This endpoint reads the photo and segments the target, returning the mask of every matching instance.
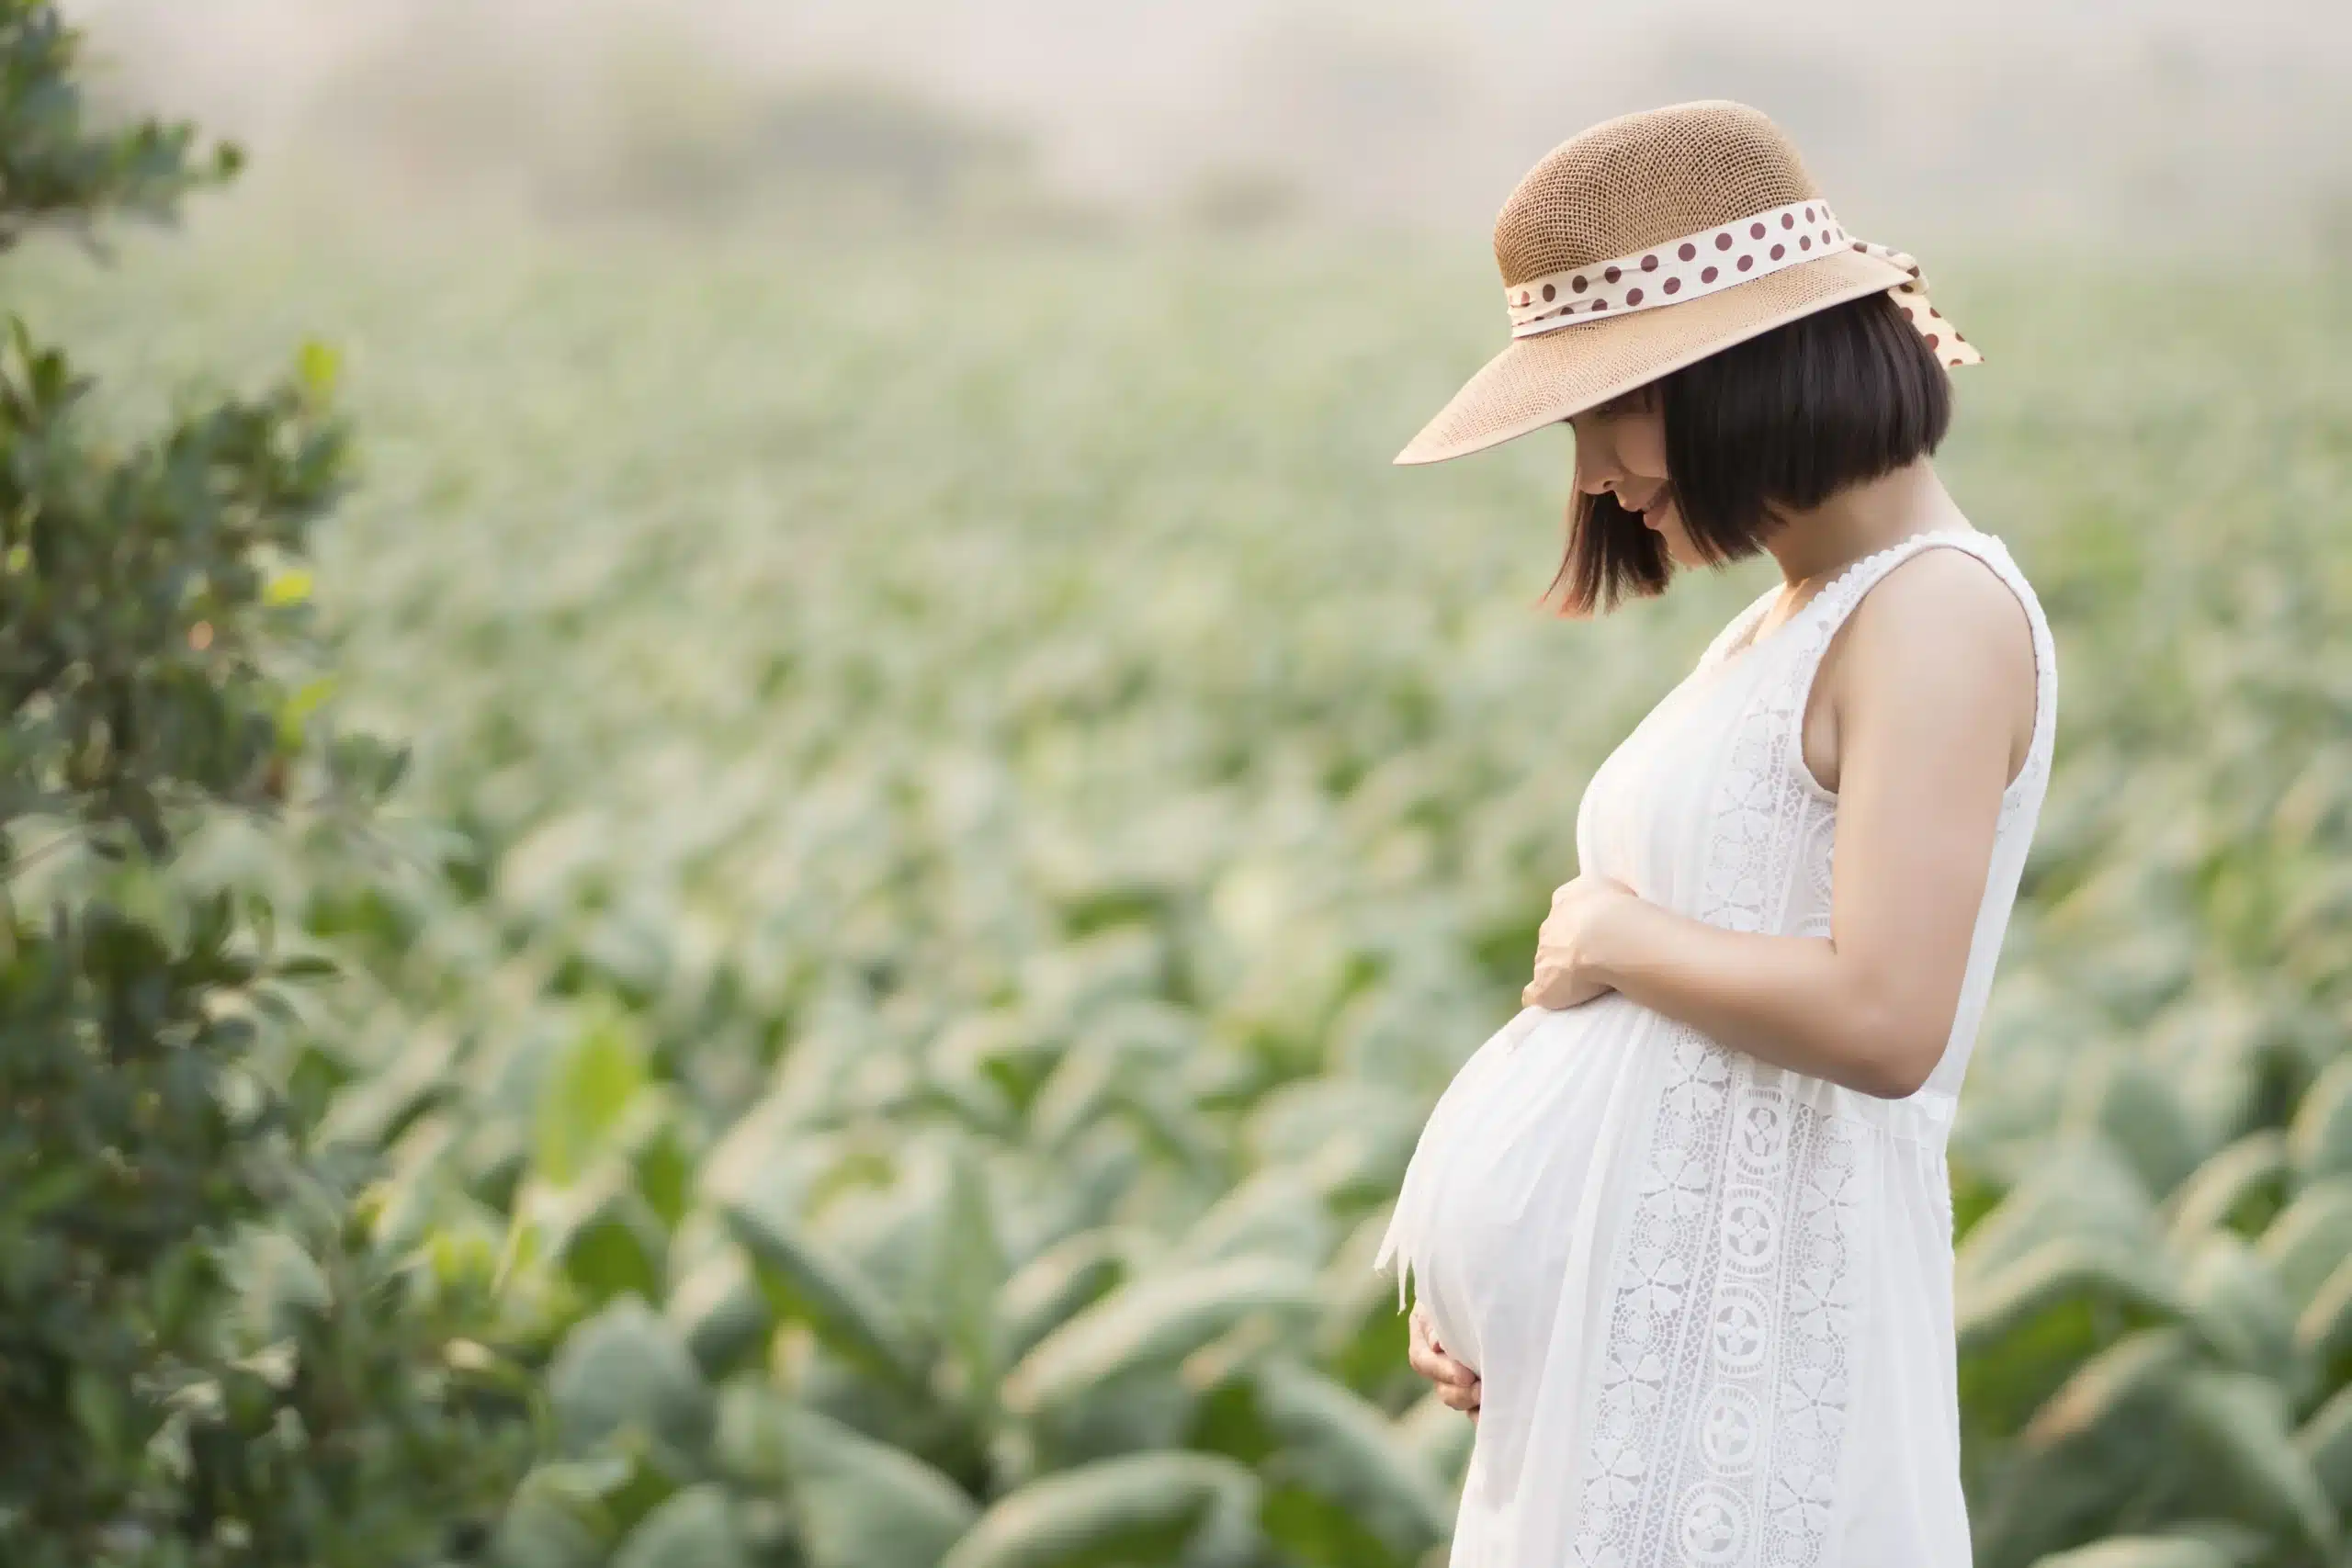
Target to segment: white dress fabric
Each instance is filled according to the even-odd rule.
[[[1623,882],[1644,897],[1725,930],[1826,936],[1837,806],[1802,761],[1802,722],[1815,674],[1834,633],[1886,572],[1928,547],[1965,550],[2007,582],[2029,616],[2038,671],[2035,726],[2026,762],[2007,791],[1951,1040],[1923,1089],[1905,1100],[1883,1100],[1769,1065],[1611,993],[1571,1010],[1524,1010],[1468,1059],[1432,1111],[1409,1166],[1380,1258],[1427,1308],[1442,1343],[1482,1376],[1482,1408],[1451,1552],[1452,1568],[1969,1568],[1970,1535],[1960,1483],[1948,1133],[2049,775],[2057,694],[2052,637],[2030,586],[1996,537],[1963,528],[1917,535],[1853,565],[1774,631],[1753,637],[1777,590],[1753,603],[1593,775],[1578,811],[1580,867]]]

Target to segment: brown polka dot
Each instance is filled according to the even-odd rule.
[[[1916,280],[1921,277],[1921,269],[1916,263],[1907,267],[1908,275]]]
[[[1644,291],[1638,287],[1629,290],[1626,299],[1626,303],[1629,307],[1639,305],[1644,296]]]
[[[1863,253],[1867,251],[1867,244],[1863,242],[1857,241],[1852,243],[1851,248],[1858,253]]]
[[[1719,269],[1713,265],[1709,265],[1703,269],[1701,275],[1701,281],[1704,284],[1711,284],[1715,281],[1719,274]]]
[[[1622,276],[1621,269],[1614,265],[1610,265],[1605,271],[1603,276],[1606,282],[1613,284],[1619,281]]]
[[[1926,344],[1932,350],[1939,345],[1939,337],[1934,333],[1928,333],[1925,339]]]
[[[1831,230],[1825,229],[1821,232],[1821,241],[1826,246],[1832,242],[1833,235]]]
[[[1815,211],[1812,207],[1808,207],[1804,209],[1804,220],[1809,223],[1815,221]]]
[[[1694,258],[1696,252],[1695,244],[1686,242],[1679,246],[1678,253],[1679,259],[1687,262]]]
[[[1642,269],[1645,271],[1656,271],[1658,265],[1658,259],[1655,254],[1645,254],[1642,263]]]
[[[1813,241],[1810,235],[1800,236],[1800,250],[1808,251],[1812,248]]]
[[[1916,314],[1912,308],[1905,305],[1902,309],[1906,320],[1916,322],[1917,319]]]
[[[1584,292],[1589,285],[1588,278],[1582,275],[1577,275],[1572,280],[1571,287],[1573,290],[1578,293]]]
[[[1753,265],[1754,256],[1744,254],[1738,258],[1737,270],[1744,272],[1750,270]]]
[[[1931,306],[1928,311],[1929,317],[1939,319],[1939,311]]]
[[[1518,302],[1522,308],[1531,302],[1531,296],[1525,291],[1521,292]]]
[[[1750,235],[1754,238],[1761,238],[1766,231],[1766,227],[1760,220],[1752,224],[1750,228]]]
[[[1794,214],[1782,213],[1781,225],[1784,229],[1793,229],[1795,221]]]
[[[1681,285],[1681,278],[1670,276],[1664,282],[1662,286],[1664,292],[1670,296],[1678,292]]]
[[[1720,250],[1729,250],[1733,243],[1733,238],[1728,231],[1718,232],[1715,242],[1716,247]]]
[[[1548,283],[1544,286],[1542,292],[1544,299],[1548,302],[1554,300],[1556,297],[1556,288],[1555,285]]]
[[[1595,312],[1604,310],[1608,308],[1608,302],[1605,299],[1596,298],[1591,303],[1589,309]]]
[[[1772,246],[1770,253],[1770,258],[1776,261],[1782,259],[1785,254],[1786,248],[1783,244],[1776,243]]]

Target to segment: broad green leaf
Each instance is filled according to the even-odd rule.
[[[681,1278],[664,1303],[663,1315],[680,1336],[707,1379],[721,1379],[754,1356],[765,1343],[775,1320],[741,1253],[729,1248],[706,1257]]]
[[[1263,1415],[1280,1444],[1272,1466],[1285,1483],[1306,1489],[1351,1518],[1401,1561],[1411,1561],[1451,1532],[1453,1510],[1437,1474],[1404,1440],[1382,1412],[1347,1389],[1306,1369],[1275,1359],[1261,1366],[1254,1376]]]
[[[636,1526],[612,1556],[610,1568],[749,1568],[750,1561],[733,1523],[726,1493],[720,1487],[706,1484],[686,1488],[669,1498]]]
[[[586,1454],[618,1433],[636,1432],[645,1438],[653,1456],[675,1475],[696,1468],[710,1440],[714,1414],[712,1396],[694,1361],[672,1328],[636,1298],[622,1297],[572,1330],[548,1370],[548,1387],[560,1446],[567,1454]]]
[[[591,1009],[582,1028],[553,1058],[541,1089],[536,1121],[533,1164],[538,1174],[559,1184],[569,1184],[584,1175],[648,1083],[643,1051],[631,1026],[613,1006]]]
[[[2334,1507],[2304,1452],[2292,1441],[2284,1395],[2267,1381],[2252,1375],[2197,1370],[2180,1385],[2168,1436],[2179,1445],[2200,1484],[2192,1495],[2237,1517],[2286,1529],[2307,1549],[2324,1555],[2335,1551],[2340,1534]]]
[[[995,1303],[1006,1279],[1006,1263],[998,1234],[987,1168],[971,1145],[958,1141],[949,1165],[946,1196],[935,1221],[937,1281],[933,1293],[942,1313],[941,1336],[960,1364],[968,1398],[984,1404],[994,1400],[1002,1363]]]
[[[2063,1235],[2040,1245],[1992,1274],[1970,1280],[1958,1292],[1957,1325],[1959,1347],[1963,1357],[1993,1345],[2041,1314],[2071,1299],[2089,1299],[2159,1320],[2178,1315],[2184,1307],[2177,1291],[2157,1258]]]
[[[543,1465],[526,1475],[508,1504],[492,1541],[491,1557],[499,1568],[602,1568],[615,1527],[601,1500],[602,1487],[581,1473],[575,1465]]]
[[[2296,1345],[2292,1310],[2277,1280],[2246,1242],[2233,1233],[2221,1230],[2205,1237],[2185,1269],[2183,1290],[2191,1320],[2216,1351],[2233,1366],[2270,1378],[2290,1390],[2301,1387],[2309,1371]]]
[[[954,1482],[914,1456],[877,1441],[811,1410],[789,1405],[769,1394],[770,1420],[797,1500],[804,1545],[812,1568],[932,1568],[979,1516],[979,1507]]]
[[[1205,1264],[1252,1255],[1311,1260],[1324,1257],[1330,1248],[1331,1228],[1319,1191],[1300,1175],[1283,1168],[1259,1171],[1240,1183],[1204,1213],[1177,1243],[1169,1258],[1172,1267]]]
[[[2235,1568],[2228,1554],[2203,1540],[2179,1537],[2157,1536],[2118,1536],[2086,1546],[2039,1558],[2032,1568]]]
[[[1097,1121],[1121,1104],[1121,1075],[1127,1066],[1119,1058],[1102,1050],[1083,1049],[1069,1053],[1060,1060],[1037,1094],[1030,1112],[1031,1134],[1040,1148],[1059,1151]]]
[[[2352,1384],[2339,1390],[2304,1423],[2295,1435],[2296,1445],[2313,1475],[2332,1501],[2339,1515],[2352,1515]]]
[[[1008,1376],[1003,1392],[1007,1407],[1023,1415],[1063,1404],[1102,1383],[1150,1368],[1170,1366],[1227,1332],[1245,1318],[1263,1312],[1310,1318],[1316,1305],[1312,1276],[1298,1265],[1275,1259],[1247,1257],[1193,1269],[1136,1278],[1069,1320],[1036,1345]]]
[[[2167,1327],[2133,1333],[2084,1363],[2019,1435],[2030,1451],[2045,1454],[2087,1437],[2118,1436],[2132,1440],[2156,1436],[2150,1424],[2168,1414],[2192,1369],[2193,1353],[2178,1328]]]
[[[2295,1338],[2299,1347],[2308,1358],[2326,1388],[2352,1383],[2352,1258],[2347,1258],[2324,1280],[2296,1321]]]
[[[457,1043],[449,1032],[437,1026],[422,1029],[393,1063],[373,1076],[352,1082],[334,1096],[316,1134],[322,1143],[374,1151],[389,1145],[419,1118],[454,1097],[456,1087],[449,1075]]]
[[[2264,1232],[2256,1246],[2261,1258],[2272,1268],[2298,1313],[2308,1305],[2330,1273],[2352,1254],[2352,1179],[2327,1179],[2303,1188]]]
[[[1128,1276],[1131,1244],[1125,1232],[1105,1227],[1076,1233],[1045,1250],[1020,1268],[1007,1282],[998,1302],[1005,1355],[1016,1359],[1025,1355],[1039,1340],[1120,1284]]]
[[[2055,1241],[2074,1238],[2133,1255],[2154,1250],[2158,1238],[2153,1204],[2137,1174],[2107,1141],[2071,1137],[2041,1150],[2030,1171],[1969,1233],[1958,1250],[1954,1276],[1963,1292]]]
[[[2064,1124],[2074,1130],[2097,1133],[2120,1150],[2147,1192],[2159,1198],[2171,1191],[2195,1169],[2206,1152],[2204,1138],[2167,1077],[2136,1052],[2090,1055],[2071,1087]]]
[[[1255,1495],[1257,1483],[1247,1470],[1213,1455],[1157,1451],[1104,1461],[1035,1481],[996,1502],[943,1559],[938,1568],[1115,1568],[1127,1564],[1177,1562],[1186,1545],[1213,1527],[1220,1511]]]
[[[837,1354],[910,1386],[923,1386],[927,1371],[925,1359],[902,1316],[847,1260],[834,1256],[795,1224],[765,1206],[729,1202],[722,1211],[729,1231],[747,1254],[760,1285],[778,1316],[808,1323]]]
[[[2287,1145],[2297,1171],[2306,1183],[2332,1177],[2352,1179],[2352,1053],[2346,1053],[2325,1068],[2304,1093],[2287,1134]]]
[[[616,1158],[607,1158],[566,1188],[536,1178],[526,1179],[515,1198],[515,1223],[537,1230],[539,1255],[552,1258],[593,1305],[628,1293],[651,1301],[661,1295],[669,1240],[660,1218],[636,1191],[630,1168]]]
[[[2173,1195],[2171,1234],[2179,1241],[2226,1226],[2248,1236],[2256,1235],[2285,1201],[2289,1163],[2285,1135],[2276,1129],[2260,1129],[2239,1139],[2209,1156]]]
[[[2174,1405],[2194,1363],[2193,1345],[2178,1327],[2134,1333],[2085,1361],[2033,1416],[2017,1439],[2018,1451],[2002,1474],[2003,1483],[1971,1515],[1977,1560],[1995,1568],[2021,1568],[2050,1552],[2091,1539],[2134,1497],[2165,1486],[2177,1458],[2168,1435]]]

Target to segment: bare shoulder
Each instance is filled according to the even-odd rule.
[[[1865,594],[1852,615],[1848,628],[1853,653],[1867,652],[1867,664],[1900,667],[1922,660],[1932,663],[1965,662],[1994,677],[2022,671],[2030,692],[2034,665],[2032,627],[2017,592],[1992,565],[1965,549],[1928,547],[1899,563]]]
[[[1901,562],[1862,597],[1845,627],[1831,700],[1844,716],[1923,761],[1964,734],[1997,733],[2006,736],[2007,777],[2014,778],[2028,753],[2036,720],[2037,668],[2033,626],[2018,593],[1992,565],[1963,548],[1929,548]]]

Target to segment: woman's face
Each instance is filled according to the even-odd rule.
[[[1704,564],[1692,549],[1668,482],[1663,415],[1655,400],[1639,391],[1570,418],[1576,442],[1576,488],[1593,495],[1613,491],[1620,506],[1640,515],[1645,525],[1661,536],[1670,560],[1685,566]]]

